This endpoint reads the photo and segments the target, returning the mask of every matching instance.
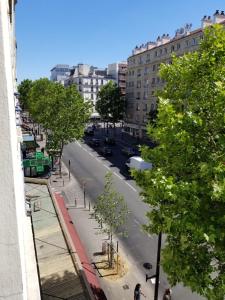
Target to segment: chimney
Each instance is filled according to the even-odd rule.
[[[206,16],[206,15],[202,18],[201,23],[202,21],[202,26],[201,26],[204,30],[204,28],[213,24],[212,20],[210,16]]]
[[[170,41],[171,39],[169,35],[170,34],[163,34],[161,38],[161,44],[164,44]]]
[[[214,23],[220,23],[224,21],[225,21],[225,16],[224,11],[219,12],[219,10],[216,10],[215,14],[214,12]]]

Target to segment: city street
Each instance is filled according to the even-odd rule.
[[[95,150],[84,143],[76,142],[66,146],[64,150],[63,159],[68,168],[69,159],[71,171],[78,181],[81,187],[85,185],[85,194],[88,199],[90,199],[92,207],[98,195],[102,192],[104,185],[104,176],[109,171],[113,171],[114,188],[123,195],[130,211],[129,217],[127,225],[128,237],[120,237],[118,238],[125,251],[127,256],[130,260],[139,270],[142,277],[140,281],[145,281],[145,274],[151,275],[155,275],[155,270],[157,247],[157,236],[151,236],[141,230],[141,225],[146,223],[147,221],[145,214],[150,208],[141,201],[138,188],[133,181],[129,177],[123,175],[128,175],[125,171],[124,164],[127,158],[121,154],[121,144],[112,147],[113,151],[112,157],[106,159],[98,154]],[[203,299],[195,295],[191,294],[187,289],[182,289],[183,293],[182,299],[194,299],[192,300]],[[165,276],[161,269],[160,284],[160,295],[168,285]],[[147,262],[151,263],[153,266],[153,270],[146,270],[142,265]],[[151,289],[153,289],[153,284],[149,281],[148,283]],[[181,299],[176,296],[176,292],[174,292],[174,299]],[[180,294],[181,290],[180,286],[177,290]],[[82,231],[78,233],[82,235]]]

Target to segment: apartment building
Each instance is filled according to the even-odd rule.
[[[121,91],[121,93],[124,97],[125,96],[126,88],[126,78],[127,66],[127,62],[121,62],[117,63],[109,64],[108,67],[107,74],[113,78],[115,78],[114,79]]]
[[[213,16],[204,16],[201,21],[202,21],[201,28],[191,31],[192,24],[188,24],[176,30],[175,36],[171,37],[167,34],[158,37],[156,41],[147,43],[140,46],[136,46],[128,60],[126,83],[126,98],[127,104],[125,124],[126,131],[130,134],[137,137],[142,138],[146,138],[146,125],[151,115],[155,114],[157,106],[157,97],[155,96],[155,92],[163,87],[165,84],[159,76],[158,71],[161,63],[171,63],[171,54],[174,53],[179,56],[183,55],[183,54],[197,50],[203,35],[203,29],[215,23],[225,23],[225,18],[224,11],[219,11],[217,10]]]
[[[64,84],[64,81],[69,78],[71,68],[70,67],[69,65],[65,64],[58,64],[52,68],[51,71],[51,75],[50,80],[59,82],[63,84]]]
[[[97,99],[97,95],[102,86],[103,86],[109,82],[110,80],[114,81],[113,77],[108,75],[107,73],[107,69],[99,69],[95,67],[85,64],[77,64],[79,65],[73,67],[71,71],[70,75],[66,81],[65,79],[65,86],[71,85],[72,84],[76,84],[78,89],[78,90],[85,100],[90,100],[93,104],[93,112],[95,112],[95,107]]]

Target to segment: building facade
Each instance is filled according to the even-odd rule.
[[[117,84],[121,91],[121,93],[124,97],[125,96],[126,88],[126,80],[127,66],[127,62],[119,62],[121,63],[116,63],[110,64],[108,65],[107,74],[113,78]]]
[[[95,67],[85,64],[77,64],[79,65],[73,67],[69,76],[65,83],[66,86],[73,84],[77,85],[78,90],[84,99],[85,100],[91,101],[93,104],[93,112],[95,112],[95,107],[97,99],[97,95],[102,86],[103,86],[109,82],[111,80],[115,81],[114,80],[111,76],[107,75],[107,69],[99,69]]]
[[[50,80],[59,82],[63,84],[64,84],[64,81],[69,77],[71,68],[70,70],[70,68],[69,65],[63,64],[57,64],[56,66],[51,69],[51,73]]]
[[[126,100],[127,104],[125,124],[126,130],[131,135],[141,138],[146,137],[146,125],[151,115],[155,114],[157,106],[157,100],[155,93],[157,90],[162,89],[165,83],[161,79],[158,74],[159,68],[161,63],[171,63],[171,54],[175,54],[178,56],[197,50],[203,35],[203,29],[215,23],[223,23],[225,19],[224,11],[216,11],[213,17],[208,16],[204,16],[202,20],[202,25],[199,29],[191,31],[191,24],[187,24],[183,27],[178,29],[174,37],[171,37],[167,34],[163,34],[160,38],[160,35],[155,42],[148,42],[134,49],[132,54],[128,59],[126,83]]]
[[[15,27],[15,8],[16,0],[1,0],[0,3],[0,136],[1,140],[0,145],[0,151],[1,155],[0,160],[0,218],[1,222],[0,233],[0,253],[1,257],[0,264],[0,299],[20,300],[25,299],[40,299],[40,294],[37,274],[36,263],[34,258],[34,271],[30,273],[30,269],[31,261],[28,261],[27,248],[29,243],[27,243],[27,223],[30,227],[31,239],[31,249],[29,252],[34,254],[33,242],[30,219],[26,214],[23,171],[22,169],[21,150],[22,134],[20,126],[18,111],[19,111],[16,77],[16,50]],[[32,298],[30,291],[32,290]],[[33,289],[30,289],[31,284]]]

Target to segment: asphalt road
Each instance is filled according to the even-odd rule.
[[[139,191],[132,179],[122,176],[125,174],[124,163],[127,158],[121,154],[120,147],[116,146],[112,147],[113,151],[113,156],[109,158],[111,161],[101,156],[93,149],[88,146],[84,143],[71,143],[65,147],[63,157],[64,162],[68,165],[69,158],[71,162],[71,171],[81,184],[86,181],[85,190],[91,200],[93,205],[98,195],[103,191],[105,174],[109,171],[113,171],[113,180],[115,189],[124,196],[130,212],[127,224],[128,237],[121,237],[120,239],[128,255],[132,257],[133,260],[138,267],[143,273],[145,277],[145,273],[154,274],[155,270],[155,266],[157,249],[157,236],[151,236],[143,232],[141,228],[141,224],[146,224],[147,220],[145,214],[150,208],[140,200]],[[142,263],[149,262],[153,265],[153,270],[148,272],[144,268]],[[112,163],[114,159],[117,163]]]

